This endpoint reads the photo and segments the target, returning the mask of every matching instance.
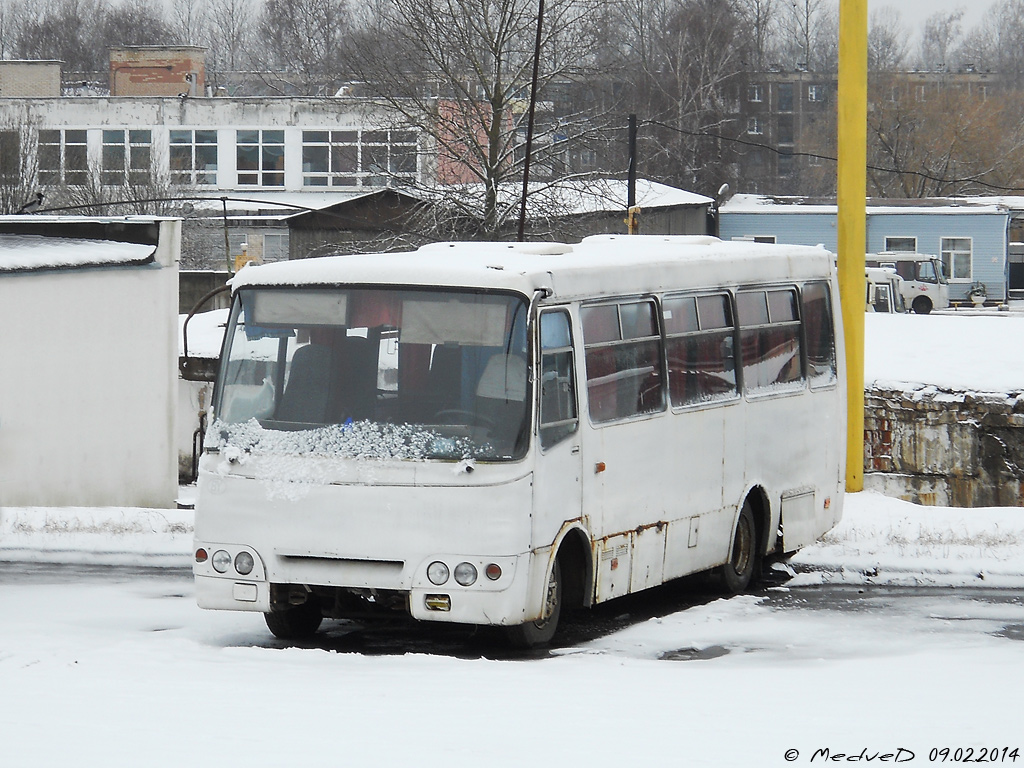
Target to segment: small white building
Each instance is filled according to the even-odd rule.
[[[175,430],[177,395],[177,276],[180,242],[179,220],[129,217],[116,219],[20,216],[0,219],[0,506],[101,506],[174,507],[177,490],[177,450]]]

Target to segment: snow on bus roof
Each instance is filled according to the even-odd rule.
[[[834,256],[819,246],[801,246],[722,241],[711,236],[596,235],[573,245],[560,243],[470,242],[433,243],[411,252],[331,256],[247,266],[229,282],[234,290],[246,286],[373,284],[463,286],[527,292],[545,289],[562,296],[661,290],[678,286],[683,263],[691,274],[700,264],[721,274],[723,262],[749,262],[749,269],[726,271],[734,281],[740,273],[746,281],[777,278],[782,271],[795,277],[828,274]]]
[[[12,272],[89,267],[141,264],[152,260],[156,250],[155,245],[79,238],[58,237],[30,234],[0,234],[0,272]]]

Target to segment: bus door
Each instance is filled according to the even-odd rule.
[[[671,493],[666,493],[666,479],[669,475],[668,454],[664,446],[666,401],[657,305],[652,298],[635,298],[581,307],[589,426],[584,428],[583,463],[584,510],[590,516],[597,568],[596,598],[599,602],[662,582],[670,506],[676,501]]]
[[[534,478],[533,544],[536,549],[551,544],[566,521],[581,517],[581,461],[578,404],[572,326],[569,311],[563,307],[543,310],[539,317],[538,425],[538,447]]]

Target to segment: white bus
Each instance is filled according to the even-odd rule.
[[[928,314],[934,309],[944,309],[949,307],[949,288],[941,260],[937,256],[912,252],[895,251],[866,254],[865,267],[893,268],[902,279],[902,290],[905,303],[909,309],[918,314]]]
[[[841,518],[845,452],[844,368],[833,256],[821,248],[722,242],[711,237],[597,236],[576,244],[445,243],[408,253],[329,257],[245,267],[231,281],[233,301],[198,484],[194,571],[198,604],[204,608],[263,612],[273,634],[290,639],[314,634],[324,618],[350,618],[378,611],[402,611],[418,620],[504,626],[512,642],[526,647],[550,641],[563,608],[587,607],[695,572],[718,569],[727,591],[745,590],[765,558],[785,555],[816,540]]]
[[[894,313],[906,313],[906,307],[904,300],[902,287],[903,281],[894,269],[865,267],[866,285],[866,311],[871,312]]]

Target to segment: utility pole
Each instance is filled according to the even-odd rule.
[[[847,388],[847,424],[846,491],[855,492],[863,490],[864,452],[864,381],[866,201],[867,68],[867,0],[840,0],[839,28],[837,230],[840,296],[843,309]]]
[[[628,161],[627,184],[627,216],[626,221],[628,235],[637,234],[639,227],[639,222],[638,218],[640,210],[636,203],[637,159],[637,114],[629,114],[628,119]]]

